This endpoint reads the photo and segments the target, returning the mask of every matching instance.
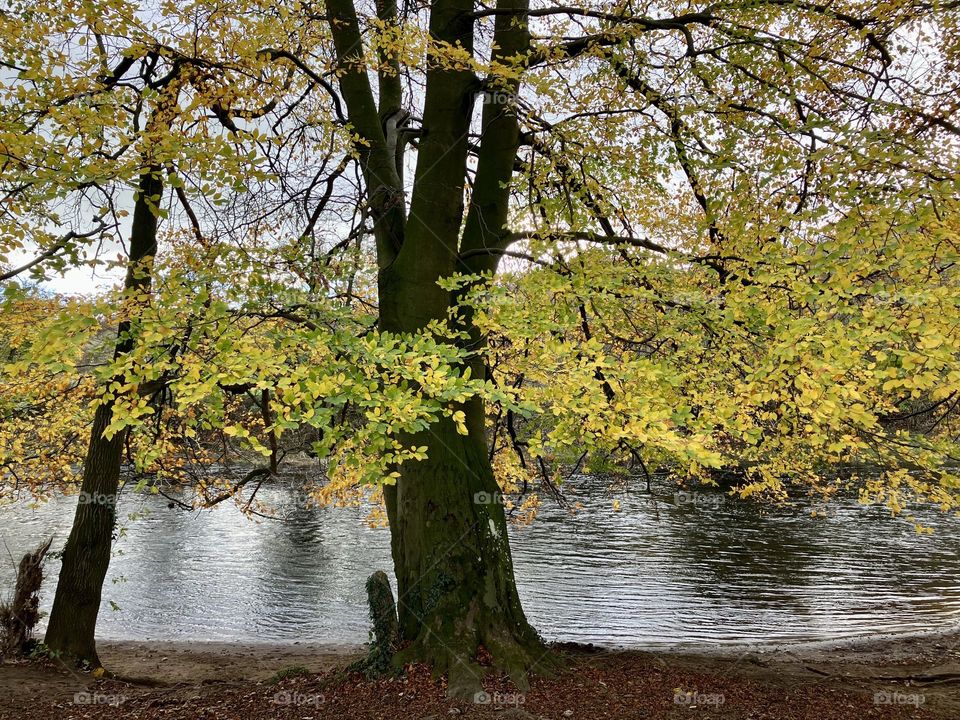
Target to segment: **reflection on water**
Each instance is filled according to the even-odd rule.
[[[946,629],[960,625],[960,520],[933,513],[922,518],[937,528],[933,536],[918,536],[910,522],[892,518],[881,508],[844,504],[831,509],[829,517],[812,518],[807,509],[773,510],[716,496],[577,493],[573,487],[570,498],[585,505],[576,515],[550,505],[532,526],[511,529],[519,590],[530,619],[547,639],[623,645],[732,644],[852,637],[865,634]],[[169,508],[162,497],[127,495],[121,501],[122,514],[148,509],[146,516],[127,522],[108,575],[99,629],[103,639],[187,639],[351,643],[366,641],[368,624],[362,585],[371,571],[390,568],[388,530],[366,527],[363,509],[308,509],[300,506],[295,486],[263,487],[259,493],[285,520],[249,520],[230,504],[195,513]],[[0,583],[9,589],[15,558],[52,533],[59,548],[69,532],[76,498],[65,498],[31,510],[24,505],[0,507],[0,539],[5,544]],[[44,590],[44,608],[49,611],[55,579],[49,577]],[[614,496],[622,504],[619,513],[611,509]]]

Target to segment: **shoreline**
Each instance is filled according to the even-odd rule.
[[[636,654],[725,659],[747,655],[761,656],[771,661],[801,660],[805,661],[872,662],[891,664],[920,660],[925,657],[933,662],[939,651],[960,650],[960,620],[955,628],[922,632],[884,633],[839,638],[757,643],[707,643],[685,642],[674,644],[609,644],[547,641],[552,648],[587,654]],[[265,659],[309,656],[324,659],[360,657],[365,651],[367,644],[293,641],[289,642],[275,641],[184,639],[166,640],[153,639],[135,640],[124,639],[114,640],[106,639],[98,642],[101,658],[114,657],[127,659],[136,651],[145,651],[151,655],[212,655],[226,657],[255,655]]]
[[[660,702],[664,710],[656,715],[622,714],[618,717],[674,717],[673,711],[691,712],[690,706],[673,708],[664,696],[680,686],[729,698],[725,708],[700,708],[724,718],[845,718],[848,707],[857,711],[848,717],[917,717],[953,720],[960,716],[960,627],[955,631],[744,647],[617,648],[569,644],[553,644],[572,669],[555,679],[535,679],[523,709],[490,708],[449,702],[427,673],[411,667],[405,679],[372,681],[343,672],[347,665],[364,655],[364,645],[206,641],[101,641],[98,645],[102,663],[115,676],[106,680],[68,668],[55,660],[16,661],[0,665],[0,719],[90,718],[91,708],[76,704],[77,693],[100,693],[102,697],[123,697],[123,703],[113,708],[97,708],[95,717],[138,718],[299,718],[303,717],[377,720],[442,718],[447,712],[473,718],[511,717],[500,712],[516,711],[515,718],[573,717],[550,712],[551,703],[582,704],[615,702],[581,690],[592,683],[604,692],[618,686],[616,702]],[[288,693],[337,697],[342,709],[300,714],[305,708],[278,708],[270,703],[278,688]],[[421,714],[400,712],[412,692],[389,693],[409,685],[425,709]],[[789,696],[796,709],[784,714],[763,714],[770,701]],[[912,698],[913,706],[876,706],[876,693],[884,692],[893,698]],[[212,708],[232,707],[242,697],[255,706],[249,713],[211,712]],[[633,682],[655,684],[643,693],[623,693]],[[505,698],[516,692],[507,681],[495,680]],[[750,707],[741,714],[727,712],[735,703]],[[151,708],[170,705],[173,710],[155,714]],[[833,711],[820,707],[829,700]],[[547,710],[537,715],[534,704]],[[594,718],[577,710],[576,716]]]

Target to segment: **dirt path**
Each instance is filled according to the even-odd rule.
[[[529,691],[521,694],[505,680],[494,678],[485,683],[487,694],[470,703],[446,701],[443,687],[421,668],[411,668],[403,678],[373,682],[338,670],[359,656],[362,648],[340,646],[151,642],[102,642],[100,657],[117,678],[101,680],[50,661],[0,665],[0,719],[49,720],[80,718],[116,718],[225,719],[296,718],[300,720],[440,720],[445,717],[538,719],[595,718],[688,718],[694,713],[735,720],[787,719],[902,718],[960,719],[960,634],[904,638],[881,638],[867,642],[806,644],[763,649],[696,652],[681,650],[651,652],[562,647],[567,663],[555,678],[535,678]]]

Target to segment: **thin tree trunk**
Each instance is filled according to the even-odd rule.
[[[50,650],[95,667],[100,667],[95,640],[95,631],[103,584],[109,565],[116,514],[116,501],[126,431],[119,431],[109,438],[103,436],[113,417],[113,402],[107,401],[96,409],[86,456],[80,495],[71,532],[64,549],[55,597],[44,641]],[[151,262],[157,248],[157,218],[154,209],[159,203],[163,188],[158,168],[153,168],[142,175],[134,210],[128,264],[124,287],[129,302],[133,296],[149,289],[151,281]],[[115,358],[133,349],[135,329],[130,319],[125,319],[119,324]]]

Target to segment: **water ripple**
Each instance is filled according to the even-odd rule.
[[[911,632],[954,627],[960,622],[960,520],[928,512],[922,519],[937,529],[932,536],[919,536],[911,523],[890,517],[881,509],[841,503],[824,518],[812,518],[805,509],[769,510],[710,494],[680,503],[674,495],[653,499],[643,493],[620,493],[621,512],[612,512],[610,495],[576,497],[585,507],[573,515],[558,507],[546,507],[536,524],[510,529],[520,594],[532,623],[549,639],[616,645],[736,644],[849,638],[875,633]],[[165,499],[148,495],[124,497],[121,512],[148,510],[146,517],[127,522],[108,574],[99,630],[104,639],[199,639],[355,643],[367,640],[368,625],[363,586],[371,571],[391,568],[388,531],[370,529],[364,522],[365,509],[297,509],[294,486],[262,488],[263,500],[285,511],[285,521],[251,521],[230,505],[197,514],[167,507]],[[16,558],[51,533],[60,547],[69,531],[75,500],[66,497],[35,508],[24,504],[0,507],[0,538]],[[0,585],[10,587],[14,563],[0,562]],[[51,579],[44,588],[43,609],[49,611],[54,586]]]

